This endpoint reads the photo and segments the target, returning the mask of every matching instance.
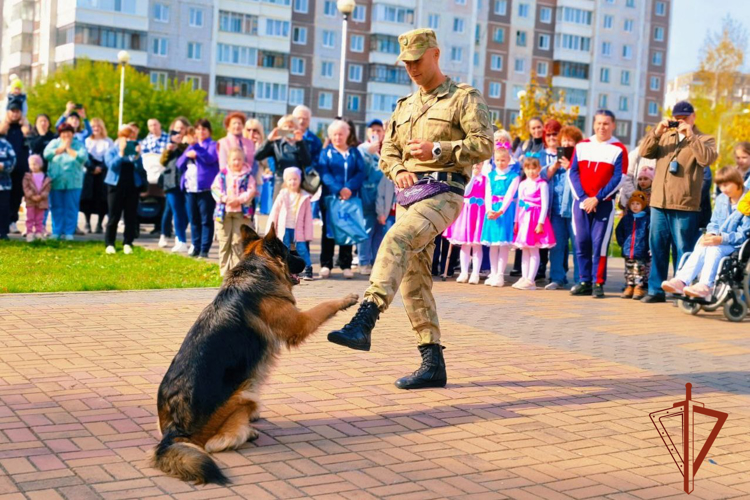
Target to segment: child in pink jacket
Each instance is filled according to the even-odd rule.
[[[301,170],[295,167],[288,167],[283,171],[284,187],[280,192],[273,205],[267,222],[266,233],[270,230],[272,223],[276,228],[276,233],[286,246],[291,249],[294,243],[299,256],[306,262],[306,267],[302,277],[306,280],[312,280],[313,276],[309,248],[309,244],[313,238],[313,222],[311,206],[311,195],[301,190],[302,175]]]
[[[26,237],[28,242],[45,237],[44,214],[49,207],[48,199],[51,188],[51,180],[43,171],[43,162],[41,156],[32,154],[29,158],[29,166],[31,171],[25,174],[22,183],[25,200],[27,214],[26,221]]]

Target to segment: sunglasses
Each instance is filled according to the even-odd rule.
[[[546,133],[546,136],[549,137],[557,137],[558,135],[558,133]]]

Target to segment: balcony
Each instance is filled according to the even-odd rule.
[[[397,66],[378,64],[371,64],[369,67],[369,81],[373,82],[394,84],[401,85],[410,85],[411,81],[406,71],[403,67]]]

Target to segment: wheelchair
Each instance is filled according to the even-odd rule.
[[[741,322],[747,317],[750,304],[750,238],[742,244],[739,250],[735,251],[732,255],[722,258],[719,264],[713,292],[710,299],[693,298],[685,295],[677,296],[677,306],[687,314],[696,315],[702,310],[710,312],[715,311],[723,306],[724,315],[731,322]],[[685,253],[679,263],[681,268],[691,253]]]

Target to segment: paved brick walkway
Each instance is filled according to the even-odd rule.
[[[691,318],[669,305],[647,306],[630,301],[575,299],[564,292],[527,292],[436,282],[451,380],[446,390],[397,391],[392,380],[416,367],[417,356],[400,301],[380,320],[371,353],[356,352],[328,344],[323,330],[301,349],[284,354],[264,392],[260,440],[216,457],[234,483],[229,487],[196,487],[167,477],[147,466],[144,453],[156,443],[155,391],[182,337],[216,290],[197,290],[0,296],[0,499],[243,498],[385,498],[608,498],[612,499],[682,497],[680,475],[647,416],[684,398],[684,382],[694,383],[694,398],[731,415],[698,475],[692,498],[750,498],[750,327],[726,322],[719,313]],[[302,284],[296,291],[301,307],[352,291],[361,292],[366,282],[333,280]],[[702,443],[712,424],[698,420],[696,442]],[[343,324],[345,317],[335,319],[330,326]]]

